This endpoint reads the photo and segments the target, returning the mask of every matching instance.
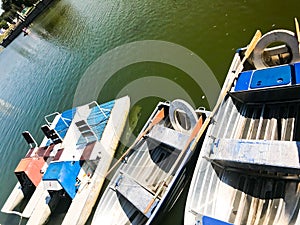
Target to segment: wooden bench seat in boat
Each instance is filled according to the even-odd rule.
[[[212,143],[210,155],[208,156],[208,160],[221,166],[231,168],[255,171],[280,173],[300,175],[300,142],[293,141],[263,140],[228,139],[217,139]]]
[[[179,150],[183,149],[188,141],[189,135],[186,133],[179,132],[169,128],[158,125],[157,125],[152,128],[152,129],[147,136],[159,142],[163,143]]]
[[[156,206],[160,199],[156,198],[150,209],[145,215],[145,210],[150,202],[153,200],[154,196],[154,194],[153,194],[127,174],[120,172],[120,175],[115,185],[114,189],[132,204],[141,212],[147,217],[149,218],[151,214],[152,209]]]

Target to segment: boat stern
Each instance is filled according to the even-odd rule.
[[[14,172],[17,178],[23,189],[27,187],[31,187],[35,189],[41,180],[43,175],[41,171],[45,163],[45,161],[43,157],[36,157],[30,158],[32,157],[28,158],[23,158],[19,163]]]
[[[44,188],[49,191],[49,193],[63,189],[70,197],[72,199],[75,197],[79,184],[77,180],[77,177],[80,171],[81,167],[80,161],[59,161],[57,162],[50,163],[50,164],[46,172],[43,177],[43,180]]]

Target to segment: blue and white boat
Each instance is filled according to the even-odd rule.
[[[285,225],[300,224],[300,216],[299,212],[300,204],[300,149],[300,85],[299,28],[296,34],[287,30],[273,30],[258,38],[247,47],[237,50],[227,76],[217,105],[210,118],[210,122],[191,183],[186,203],[184,225],[224,225],[229,224],[242,225]]]
[[[74,117],[75,109],[71,109],[60,113],[56,112],[45,117],[46,124],[45,127],[52,131],[52,137],[44,137],[40,145],[38,146],[35,140],[28,131],[21,133],[30,147],[25,156],[20,161],[14,172],[18,181],[10,195],[3,206],[1,211],[5,213],[10,213],[25,216],[30,204],[27,204],[26,211],[17,211],[19,205],[31,198],[33,194],[37,189],[37,187],[42,187],[40,183],[42,179],[43,173],[47,168],[51,161],[57,159],[60,155],[61,143],[64,139],[67,132]]]
[[[57,149],[55,153],[50,157],[46,167],[41,170],[43,175],[41,181],[37,186],[21,216],[27,218],[29,218],[27,224],[44,224],[50,217],[51,213],[63,197],[69,199],[70,203],[62,224],[85,224],[90,214],[100,192],[107,171],[111,163],[122,133],[125,126],[130,106],[130,101],[128,96],[99,105],[95,101],[85,105],[77,107],[67,112],[72,115],[68,123],[68,129],[63,129],[59,132],[51,127],[58,127],[50,123],[41,127],[46,136],[41,145],[46,147],[55,145]],[[55,114],[47,117],[55,117],[54,121],[59,120]]]

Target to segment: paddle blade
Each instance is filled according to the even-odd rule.
[[[165,116],[164,112],[164,108],[163,108],[159,111],[158,111],[154,117],[151,122],[148,126],[143,133],[141,133],[133,144],[134,145],[145,135],[147,134],[150,129],[152,129],[152,127],[160,122]]]
[[[152,125],[151,123],[152,126],[158,123],[165,117],[164,108],[162,108],[155,116],[152,120]]]
[[[194,139],[195,135],[196,136],[203,124],[203,120],[202,115],[201,115],[196,124],[190,136],[189,140],[192,139],[190,140]]]
[[[294,19],[295,21],[296,34],[298,42],[300,43],[300,35],[299,24],[297,18]]]
[[[246,52],[245,50],[245,54],[244,59],[247,59],[250,55],[254,49],[260,39],[262,35],[260,30],[257,30],[254,36],[248,46]]]
[[[144,211],[144,214],[147,214],[151,207],[155,201],[155,198],[151,199],[151,200]]]
[[[183,150],[183,151],[187,149],[192,141],[196,136],[200,130],[203,124],[203,120],[202,115],[201,115],[196,124],[194,128],[193,129],[192,133],[191,133],[189,138]]]

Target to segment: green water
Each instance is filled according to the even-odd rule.
[[[29,130],[39,143],[42,138],[40,128],[44,115],[57,111],[62,111],[72,107],[77,86],[88,68],[101,56],[120,46],[136,41],[153,40],[171,42],[189,50],[191,55],[197,55],[209,66],[220,86],[223,82],[235,50],[247,44],[257,29],[267,32],[272,29],[283,28],[294,30],[294,16],[300,19],[299,10],[300,2],[295,0],[285,1],[232,0],[228,1],[194,0],[187,1],[171,0],[160,1],[132,0],[123,1],[107,0],[58,0],[31,25],[31,34],[25,37],[21,35],[0,54],[0,161],[0,181],[0,206],[1,208],[16,182],[13,172],[19,161],[27,151],[27,147],[21,136],[22,131]],[[107,79],[97,68],[105,70],[113,69],[118,58],[118,48],[113,51],[115,55],[95,69],[96,85],[104,85],[100,92],[95,92],[99,102],[104,102],[122,94],[127,94],[134,97],[135,106],[141,109],[135,132],[139,130],[153,109],[158,100],[166,97],[163,93],[168,91],[168,96],[181,95],[179,90],[184,90],[186,100],[192,101],[195,106],[209,107],[208,94],[200,89],[201,84],[196,82],[180,68],[162,63],[158,56],[157,61],[136,62],[122,68]],[[166,215],[162,224],[182,225],[182,215],[184,207],[184,198],[182,198],[173,211]],[[19,218],[0,213],[0,224],[4,225],[19,224]],[[81,101],[89,101],[93,90],[88,87],[81,92]],[[212,92],[218,91],[213,83],[207,82],[204,87]],[[59,212],[50,224],[57,224],[61,216]],[[209,74],[199,72],[199,77],[203,78]],[[132,54],[136,52],[128,52],[128,58]],[[165,53],[162,48],[162,58]],[[178,56],[175,50],[174,57]],[[126,55],[121,58],[126,59]]]

